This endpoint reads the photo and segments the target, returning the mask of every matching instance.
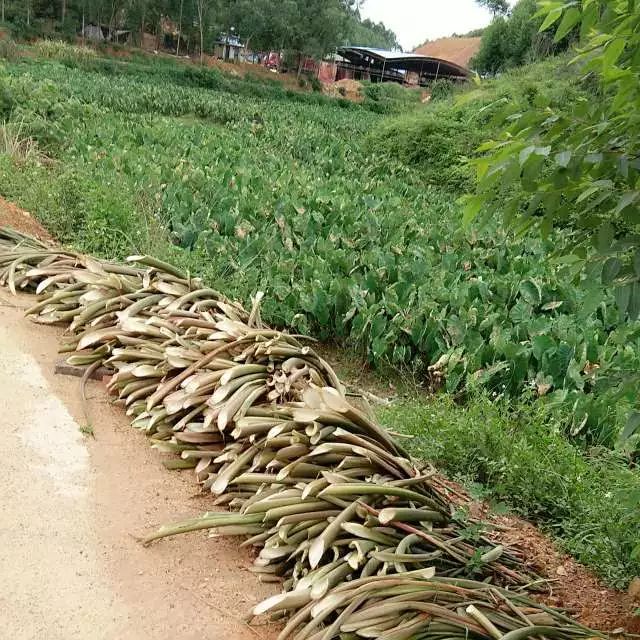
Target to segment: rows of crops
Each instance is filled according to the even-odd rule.
[[[243,300],[260,288],[270,293],[263,313],[270,323],[357,345],[370,360],[414,369],[452,392],[482,386],[495,395],[540,396],[564,408],[572,435],[612,446],[616,445],[635,397],[625,378],[640,366],[640,326],[620,323],[615,305],[600,284],[600,273],[591,273],[580,288],[546,259],[546,249],[538,239],[509,237],[500,227],[460,232],[456,194],[426,182],[417,170],[383,156],[366,138],[382,125],[382,116],[362,108],[323,101],[291,101],[189,86],[185,83],[159,83],[153,73],[113,75],[52,62],[21,62],[7,65],[0,78],[5,87],[5,112],[28,127],[46,152],[60,163],[20,166],[0,157],[1,191],[39,213],[62,239],[104,256],[115,257],[151,246]]]

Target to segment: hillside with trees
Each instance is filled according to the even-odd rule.
[[[537,13],[538,9],[536,0],[519,0],[511,10],[505,0],[476,0],[493,12],[493,19],[490,25],[483,30],[480,50],[471,62],[471,67],[478,72],[493,74],[543,59],[567,50],[575,35],[572,30],[559,39],[554,39],[553,35],[540,30],[544,18]]]
[[[74,39],[86,25],[99,25],[108,32],[107,38],[117,31],[129,31],[133,44],[140,44],[145,33],[154,34],[158,43],[162,41],[163,24],[170,23],[175,31],[174,37],[184,42],[189,52],[210,51],[221,32],[234,31],[255,51],[287,50],[306,55],[321,56],[346,43],[389,48],[398,48],[397,37],[383,24],[361,19],[358,0],[75,0],[0,0],[0,19],[16,38],[29,39],[40,37]]]

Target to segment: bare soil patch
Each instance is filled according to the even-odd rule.
[[[3,489],[3,515],[0,527],[0,574],[4,577],[0,597],[0,624],[4,636],[24,640],[43,637],[53,640],[81,640],[92,637],[108,640],[148,640],[218,638],[234,640],[269,640],[277,634],[277,626],[249,627],[243,619],[253,605],[277,591],[276,586],[261,584],[249,570],[252,560],[248,551],[239,549],[239,539],[223,537],[210,539],[206,532],[180,536],[145,548],[135,539],[164,523],[194,517],[212,508],[212,497],[201,495],[190,473],[165,470],[159,454],[151,449],[145,436],[132,429],[122,409],[112,404],[102,382],[88,383],[90,425],[95,437],[81,435],[87,427],[80,398],[80,380],[53,374],[61,329],[34,324],[23,317],[23,310],[34,301],[31,296],[12,297],[3,290],[0,294],[0,405],[2,433],[0,479]]]
[[[362,102],[364,98],[362,94],[362,85],[359,81],[350,79],[343,79],[333,83],[323,85],[323,92],[327,95],[338,98],[344,98],[354,102]]]
[[[448,496],[453,502],[467,507],[471,515],[498,527],[489,536],[497,542],[518,549],[526,567],[547,580],[542,586],[543,591],[536,598],[547,605],[563,609],[570,615],[586,626],[609,632],[623,628],[630,633],[640,633],[640,617],[632,615],[637,606],[629,594],[606,586],[603,582],[585,567],[559,549],[551,539],[530,523],[514,515],[497,515],[491,512],[486,503],[474,501],[460,484],[439,476],[439,481]]]
[[[481,37],[452,37],[448,38],[442,38],[426,43],[415,49],[414,52],[422,55],[446,60],[467,68],[471,59],[478,53],[481,41]]]
[[[5,226],[12,227],[21,232],[32,236],[43,242],[52,243],[53,239],[46,229],[26,211],[7,201],[0,197],[0,227]]]

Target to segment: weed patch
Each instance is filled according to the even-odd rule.
[[[637,533],[640,529],[640,473],[628,467],[627,460],[602,448],[594,448],[585,453],[567,441],[562,434],[561,421],[550,411],[525,405],[517,409],[477,396],[462,406],[456,405],[450,397],[440,395],[428,401],[409,401],[378,410],[382,421],[414,436],[408,445],[416,456],[429,460],[468,487],[474,497],[506,505],[516,513],[542,525],[569,552],[581,562],[591,567],[611,585],[623,588],[640,572],[640,548]]]

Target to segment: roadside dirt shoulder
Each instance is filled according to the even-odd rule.
[[[33,300],[26,296],[15,298],[0,291],[0,423],[2,427],[0,481],[3,516],[0,522],[0,624],[4,636],[18,640],[45,637],[51,640],[97,638],[108,640],[223,638],[233,640],[274,637],[273,627],[249,628],[242,619],[252,605],[275,592],[273,585],[262,585],[248,570],[251,559],[234,538],[208,539],[206,533],[186,535],[143,548],[134,538],[166,522],[198,515],[211,507],[211,499],[200,495],[191,475],[163,469],[158,453],[150,449],[145,437],[132,429],[121,409],[112,405],[101,382],[88,383],[89,409],[95,439],[81,434],[80,427],[85,425],[78,379],[54,375],[60,330],[33,324],[23,317],[23,309]]]

